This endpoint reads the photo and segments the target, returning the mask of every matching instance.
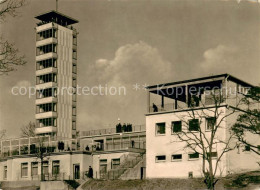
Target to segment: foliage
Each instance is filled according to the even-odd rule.
[[[30,137],[34,137],[35,135],[35,127],[36,129],[35,123],[31,122],[29,122],[29,124],[25,126],[24,125],[21,129],[21,135],[19,136],[24,137],[28,137],[26,138]]]
[[[15,45],[11,43],[1,37],[0,38],[0,74],[5,74],[11,71],[14,71],[16,66],[22,65],[26,64],[25,57],[23,56],[18,55],[19,51],[13,46]],[[17,9],[25,5],[25,0],[1,0],[0,3],[0,22],[6,21],[5,20],[6,16],[9,15],[13,17],[19,16],[18,15]]]
[[[244,97],[242,100],[244,104],[248,108],[245,110],[241,110],[242,113],[238,116],[236,123],[233,125],[232,129],[236,136],[239,142],[244,145],[250,147],[250,150],[259,155],[260,155],[259,147],[260,145],[250,142],[250,139],[247,138],[247,136],[254,136],[254,138],[260,138],[260,111],[258,105],[259,107],[260,101],[260,87],[255,87],[250,89],[248,93],[244,95]]]
[[[202,158],[202,172],[204,176],[204,182],[209,190],[214,188],[218,180],[216,177],[217,171],[222,172],[219,165],[224,154],[234,149],[236,147],[231,145],[231,141],[234,137],[232,133],[224,123],[225,119],[237,111],[234,109],[229,109],[227,113],[223,109],[222,103],[224,102],[226,97],[222,96],[221,92],[219,90],[215,90],[210,92],[210,97],[213,104],[212,106],[208,106],[203,104],[199,98],[199,101],[196,95],[190,97],[189,104],[190,110],[184,115],[179,118],[183,124],[183,129],[179,132],[174,133],[177,138],[176,142],[185,142],[184,150],[191,151],[199,154]],[[210,119],[210,126],[207,130],[200,124],[207,119]],[[220,130],[224,130],[228,132],[226,139],[223,139],[221,135],[218,134]],[[201,109],[196,109],[197,106],[201,106]]]

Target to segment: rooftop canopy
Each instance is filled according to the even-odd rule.
[[[54,22],[61,25],[65,25],[65,26],[73,24],[78,23],[78,20],[72,18],[56,11],[52,10],[52,11],[36,16],[35,18],[40,20],[44,22]]]
[[[175,85],[181,85],[187,83],[192,83],[197,81],[212,80],[216,79],[220,77],[227,78],[227,80],[230,80],[237,83],[242,85],[246,87],[253,87],[253,85],[248,83],[233,76],[229,74],[221,74],[219,75],[215,75],[199,78],[192,79],[180,81],[168,83],[161,84],[149,86],[145,87],[148,89],[158,88],[170,86]]]

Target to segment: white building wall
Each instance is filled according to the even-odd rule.
[[[155,114],[146,116],[146,143],[147,141],[146,150],[146,174],[147,178],[187,178],[189,173],[189,172],[193,172],[194,177],[202,177],[202,160],[201,155],[198,160],[188,160],[188,154],[193,152],[188,150],[184,150],[183,147],[187,144],[184,142],[180,142],[177,136],[171,134],[171,121],[180,121],[183,116],[187,115],[187,112],[174,112],[176,113]],[[165,121],[166,125],[166,134],[164,135],[156,136],[155,131],[155,127],[156,123],[160,123]],[[220,163],[220,170],[216,173],[219,175],[226,175],[226,156],[223,157]],[[225,121],[221,123],[222,127],[216,134],[219,138],[224,140],[226,138],[226,134],[225,129],[226,123]],[[172,161],[170,156],[174,154],[182,154],[182,161]],[[166,155],[166,161],[156,163],[155,157],[159,155]],[[206,124],[204,118],[200,127],[205,128]],[[223,148],[220,146],[216,147],[217,153]],[[220,109],[225,113],[225,109],[224,107]]]
[[[69,95],[67,91],[68,87],[72,87],[72,52],[73,34],[72,36],[73,31],[69,29],[62,26],[58,25],[58,32],[57,36],[58,40],[57,51],[58,58],[57,59],[57,64],[58,72],[57,79],[58,87],[60,91],[58,95],[57,114],[58,112],[57,125],[57,136],[72,138],[72,95]],[[63,87],[67,88],[67,89],[62,92]]]
[[[0,162],[0,181],[17,181],[32,180],[36,177],[32,178],[31,173],[31,163],[34,162],[38,161],[38,174],[40,177],[41,171],[41,167],[40,160],[35,157],[17,158],[11,158],[5,161]],[[52,155],[45,159],[49,161],[49,166],[48,170],[50,175],[52,172],[52,162],[56,160],[60,160],[60,174],[64,174],[64,178],[68,178],[69,175],[72,180],[73,176],[73,165],[75,164],[79,164],[80,166],[80,170],[81,176],[84,172],[88,171],[88,167],[93,165],[92,164],[92,157],[91,155],[83,154],[70,154],[66,153],[68,154]],[[28,164],[28,177],[21,177],[21,164],[27,162]],[[7,166],[8,171],[7,172],[7,179],[4,179],[4,166]]]
[[[108,152],[110,153],[98,154],[94,154],[93,157],[93,172],[94,178],[100,178],[100,170],[99,163],[100,165],[100,160],[105,159],[107,159],[107,171],[110,170],[111,170],[112,163],[112,159],[119,159],[120,157],[120,164],[122,164],[127,156],[127,155],[132,154],[137,154],[138,156],[138,153],[122,152]]]

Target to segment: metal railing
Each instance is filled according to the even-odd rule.
[[[125,158],[125,155],[122,155],[120,158],[120,164],[117,168],[106,171],[105,169],[101,170],[100,171],[100,178],[103,179],[110,180],[119,179],[128,169],[133,168],[143,159],[141,155],[137,155],[137,156],[128,154]]]
[[[116,142],[102,143],[97,144],[99,145],[86,144],[86,147],[88,147],[88,150],[84,149],[84,147],[81,147],[85,150],[84,151],[96,152],[97,151],[103,151],[120,150],[124,150],[129,148],[142,149],[146,149],[146,141],[134,141],[134,144],[132,140],[129,141]]]
[[[64,172],[63,173],[53,174],[51,173],[45,174],[44,173],[42,178],[41,175],[42,174],[36,175],[31,176],[31,179],[34,180],[52,181],[57,181],[70,180],[81,179],[86,180],[88,178],[87,175],[87,171],[82,171],[84,172],[80,172],[75,175],[75,174],[71,176]],[[74,177],[77,176],[77,178]]]
[[[55,139],[50,136],[45,136],[43,137],[36,137],[24,138],[14,139],[2,140],[0,143],[0,158],[4,158],[9,156],[24,155],[32,155],[37,153],[40,151],[44,153],[66,152],[75,151],[80,151],[80,141],[76,139],[71,139],[59,140]],[[63,142],[63,146],[59,146],[59,142]]]
[[[97,130],[83,131],[82,130],[80,134],[81,138],[83,136],[94,136],[98,135],[113,134],[117,133],[116,131],[116,127],[112,128],[102,129]],[[139,132],[144,131],[146,130],[146,126],[144,125],[136,125],[132,126],[132,131],[126,131],[129,132]],[[124,133],[123,131],[122,133]]]

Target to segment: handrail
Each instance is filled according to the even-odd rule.
[[[92,130],[88,131],[81,131],[80,135],[81,137],[84,136],[93,136],[98,135],[113,134],[117,133],[116,130],[116,128],[107,128],[105,129]],[[144,125],[135,125],[133,126],[132,127],[132,131],[128,131],[131,132],[139,132],[146,131],[146,126]],[[128,133],[126,132],[120,132],[123,133]]]

